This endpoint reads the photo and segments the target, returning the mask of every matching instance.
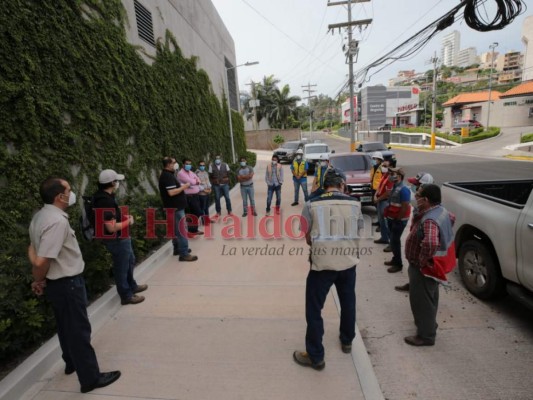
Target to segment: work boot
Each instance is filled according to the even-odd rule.
[[[305,352],[295,351],[293,354],[293,358],[296,363],[302,366],[309,367],[310,367],[316,370],[321,370],[325,368],[325,362],[323,359],[321,362],[315,363],[311,360],[307,352]]]

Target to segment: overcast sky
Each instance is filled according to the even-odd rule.
[[[252,80],[258,82],[266,75],[273,75],[281,81],[279,85],[289,84],[292,94],[306,98],[302,85],[316,84],[314,95],[325,94],[334,98],[347,80],[348,68],[341,46],[348,41],[346,31],[328,32],[328,25],[348,21],[347,6],[327,6],[327,0],[212,0],[226,26],[234,40],[238,64],[259,60],[259,65],[238,68],[239,89],[249,91],[247,84]],[[360,41],[360,52],[354,72],[383,55],[447,12],[457,4],[458,0],[373,0],[366,3],[352,5],[352,20],[373,19],[372,23],[366,28],[354,30],[354,38]],[[531,7],[503,30],[483,33],[470,29],[462,19],[438,34],[416,55],[406,61],[399,61],[373,76],[365,85],[387,84],[389,78],[395,77],[398,71],[412,69],[423,72],[431,68],[427,63],[435,51],[440,56],[441,40],[444,35],[457,29],[461,34],[461,48],[476,47],[478,54],[489,51],[489,45],[494,42],[500,43],[496,50],[502,53],[510,51],[525,51],[521,41],[522,25],[525,17],[533,14],[533,1],[525,0]],[[492,18],[490,3],[495,0],[487,0],[488,14]]]

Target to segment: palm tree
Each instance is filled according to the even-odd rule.
[[[290,88],[287,83],[280,91],[276,86],[273,90],[270,97],[271,103],[268,112],[267,117],[271,126],[274,125],[281,126],[281,129],[285,129],[287,123],[290,115],[293,115],[296,109],[297,105],[296,103],[302,99],[297,96],[290,96]]]
[[[258,123],[264,118],[268,118],[272,108],[272,100],[274,91],[277,89],[277,84],[280,82],[279,79],[274,78],[274,74],[269,76],[264,76],[262,81],[255,87],[256,93],[256,98],[260,100],[260,106],[256,108],[257,118]]]

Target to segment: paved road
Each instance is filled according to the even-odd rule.
[[[531,311],[507,296],[493,302],[483,302],[470,295],[463,286],[457,270],[449,277],[452,284],[450,291],[441,290],[438,319],[439,327],[437,342],[434,348],[412,348],[403,343],[403,337],[415,333],[407,295],[394,291],[393,287],[408,281],[406,272],[389,275],[382,263],[389,257],[378,246],[373,248],[372,257],[364,258],[357,271],[358,325],[385,398],[392,400],[423,399],[459,399],[500,400],[533,399],[533,381],[530,374],[533,369],[533,320]],[[396,149],[398,161],[410,176],[419,171],[427,171],[434,175],[438,183],[449,181],[489,179],[530,178],[533,174],[533,163],[486,157],[457,154],[447,151],[431,152]],[[349,149],[349,142],[327,137],[327,141],[337,152]],[[373,208],[366,208],[365,212],[370,214],[374,212]]]

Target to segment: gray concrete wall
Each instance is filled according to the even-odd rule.
[[[281,130],[267,129],[266,130],[250,131],[245,133],[246,144],[248,149],[269,150],[273,150],[279,147],[273,140],[275,136],[280,135],[284,137],[285,142],[290,141],[296,140],[300,140],[301,136],[301,132],[300,129]]]
[[[192,56],[198,57],[198,68],[204,69],[210,78],[214,92],[220,99],[225,91],[225,72],[224,58],[227,58],[235,67],[236,59],[234,42],[214,6],[210,0],[137,0],[151,12],[155,40],[164,40],[166,30],[171,31],[175,37],[183,55],[188,58]],[[121,0],[126,10],[128,21],[126,27],[128,42],[141,47],[139,53],[147,63],[152,63],[151,57],[156,55],[155,47],[139,37],[134,6],[134,0]],[[238,94],[238,79],[236,79],[236,89]]]
[[[533,109],[533,95],[529,95],[527,96],[519,96],[508,98],[502,98],[495,106],[495,119],[492,118],[492,107],[491,110],[491,121],[496,121],[500,121],[500,125],[495,126],[508,127],[514,127],[531,126],[533,132],[533,116],[529,118],[529,113],[530,109]]]

